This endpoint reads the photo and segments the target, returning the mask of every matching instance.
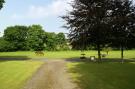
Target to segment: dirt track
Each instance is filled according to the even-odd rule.
[[[66,62],[64,61],[46,61],[44,65],[33,75],[32,79],[31,79],[28,81],[23,89],[79,89],[71,80],[69,77],[68,73],[66,71]]]

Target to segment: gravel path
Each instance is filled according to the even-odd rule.
[[[23,89],[79,89],[72,81],[69,77],[68,73],[65,71],[67,70],[65,64],[66,66],[66,62],[65,61],[61,61],[62,60],[58,61],[46,61],[44,65],[43,63],[43,66],[34,74],[32,78],[28,81]]]

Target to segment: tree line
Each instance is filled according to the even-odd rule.
[[[42,27],[43,26],[37,25],[27,26],[23,26],[15,25],[17,26],[12,26],[8,27],[4,30],[4,34],[3,37],[0,38],[0,50],[1,52],[12,51],[39,51],[44,50],[51,51],[64,50],[68,50],[69,48],[68,43],[67,45],[67,40],[64,33],[58,33],[58,34],[51,32],[53,33],[49,32],[45,32]]]

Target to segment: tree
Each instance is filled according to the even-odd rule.
[[[3,6],[3,2],[4,3],[6,2],[4,0],[0,0],[0,8],[1,10]]]
[[[38,25],[31,25],[33,26],[29,26],[29,28],[27,36],[27,43],[30,48],[31,49],[35,51],[40,51],[44,49],[45,47],[45,45],[46,37],[43,29],[42,26]]]
[[[69,49],[67,43],[66,37],[65,37],[64,33],[59,33],[57,34],[53,32],[45,32],[45,34],[47,38],[46,39],[46,44],[45,42],[46,46],[45,49],[49,51],[54,51],[65,50]]]
[[[14,46],[14,51],[25,50],[27,50],[27,45],[26,38],[27,40],[28,27],[26,26],[10,26],[12,27],[7,27],[4,31],[4,39],[9,42],[13,44]]]
[[[63,50],[68,48],[67,43],[67,41],[65,37],[64,33],[57,33],[59,34],[53,33],[45,32],[42,27],[43,26],[37,25],[33,25],[28,27],[26,26],[20,26],[16,25],[18,26],[11,26],[6,28],[4,32],[4,35],[0,40],[1,43],[0,44],[1,48],[0,46],[0,51],[17,51],[32,50],[36,51],[47,50],[52,51],[59,50]]]
[[[130,38],[130,42],[132,42],[134,38],[133,38],[135,31],[135,8],[133,5],[132,1],[128,0],[75,0],[75,1],[72,5],[73,9],[74,10],[70,11],[68,15],[62,17],[67,23],[65,27],[69,29],[70,34],[69,35],[71,43],[71,44],[76,46],[77,45],[81,46],[83,49],[90,44],[95,45],[97,45],[98,55],[99,60],[101,60],[101,55],[100,51],[101,49],[101,45],[102,47],[106,44],[108,44],[112,43],[113,45],[116,44],[116,43],[121,45],[121,56],[123,60],[123,56],[124,44],[125,46],[127,41],[128,43]],[[119,45],[115,46],[118,47],[118,46]]]
[[[53,33],[47,32],[45,32],[47,38],[46,43],[46,48],[45,49],[49,51],[55,51],[57,47],[57,40],[56,39],[57,35],[56,34],[52,32]]]
[[[65,27],[69,29],[70,29],[69,37],[71,42],[71,44],[75,45],[79,45],[84,48],[83,49],[91,44],[93,44],[97,46],[98,54],[98,58],[101,62],[101,45],[108,43],[108,40],[107,40],[110,36],[110,28],[109,30],[110,24],[110,16],[109,12],[111,8],[111,4],[110,0],[74,0],[76,1],[72,4],[73,10],[67,15],[62,17],[67,23]]]
[[[119,47],[120,45],[121,49],[121,57],[123,63],[124,59],[123,61],[124,57],[124,48],[129,45],[128,42],[129,44],[130,42],[130,45],[133,45],[129,47],[133,47],[134,42],[133,42],[135,39],[135,34],[134,36],[135,32],[135,8],[132,1],[128,0],[116,0],[112,1],[112,12],[111,10],[112,18],[111,16],[112,20],[112,26],[111,24],[112,33],[112,37],[113,37],[112,41],[113,45],[116,45],[114,46]]]
[[[15,47],[13,43],[5,40],[2,36],[0,39],[0,52],[3,52],[14,51]]]
[[[67,49],[67,41],[65,36],[64,33],[58,33],[56,36],[57,48],[57,50],[62,50]]]

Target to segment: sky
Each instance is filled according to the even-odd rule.
[[[71,6],[69,4],[74,0],[5,0],[6,4],[5,2],[4,6],[0,11],[0,36],[4,35],[3,34],[4,29],[5,29],[9,26],[20,25],[24,25],[41,24],[39,25],[43,26],[44,30],[48,32],[57,32],[55,33],[62,32],[67,33],[68,31],[68,30],[61,27],[65,24],[64,20],[63,20],[59,17],[64,15],[65,13],[66,15],[67,10],[72,10]]]
[[[8,26],[21,25],[26,25],[26,26],[34,24],[41,24],[39,25],[43,26],[44,30],[48,32],[57,32],[55,33],[62,32],[67,33],[68,31],[68,30],[61,27],[65,24],[64,20],[63,20],[59,17],[62,16],[66,14],[67,10],[71,10],[71,6],[68,4],[72,2],[72,0],[5,0],[6,3],[5,3],[3,8],[0,11],[0,37],[3,33],[5,28],[6,29]]]

